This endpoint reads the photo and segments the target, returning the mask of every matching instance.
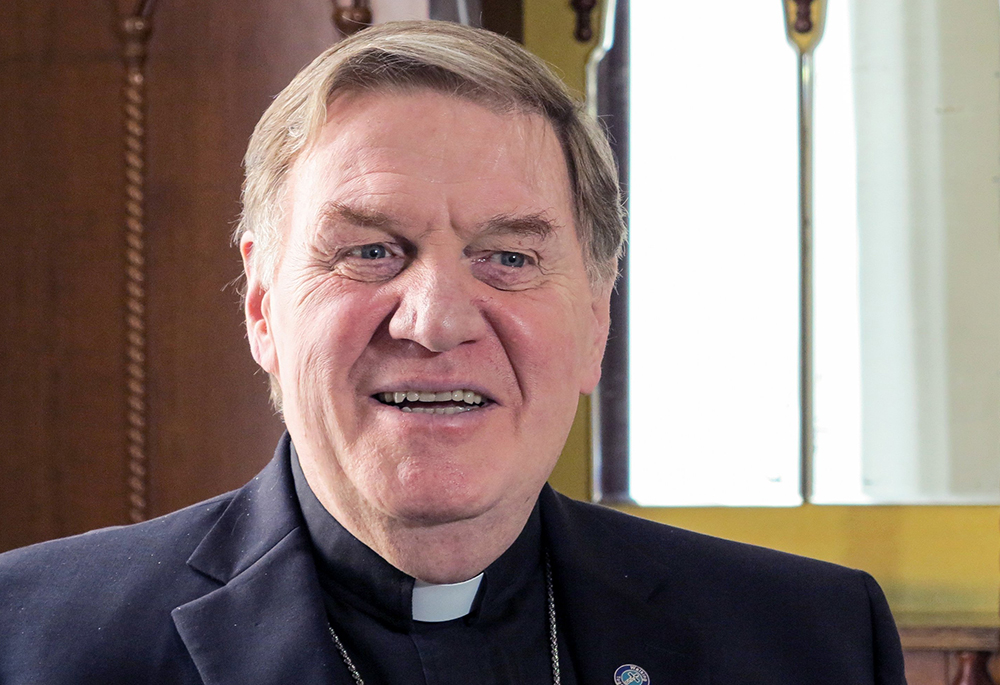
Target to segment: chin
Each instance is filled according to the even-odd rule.
[[[453,487],[442,487],[441,481],[427,485],[429,487],[410,486],[396,496],[390,508],[395,516],[400,519],[424,526],[431,525],[440,525],[476,519],[489,511],[499,504],[500,494]]]

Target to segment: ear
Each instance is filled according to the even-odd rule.
[[[254,256],[255,238],[252,232],[246,230],[240,239],[240,248],[246,279],[246,292],[244,305],[249,344],[253,358],[265,371],[273,375],[277,374],[277,359],[272,332],[270,313],[270,291],[264,287]]]
[[[610,298],[614,285],[614,280],[610,279],[606,282],[592,287],[592,328],[589,348],[586,352],[586,366],[582,379],[580,392],[588,395],[594,391],[601,377],[601,368],[610,328]]]

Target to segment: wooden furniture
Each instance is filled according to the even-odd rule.
[[[907,680],[909,685],[994,685],[1000,681],[1000,660],[996,657],[1000,646],[1000,629],[992,628],[932,627],[910,628],[902,627],[900,633],[906,664]]]

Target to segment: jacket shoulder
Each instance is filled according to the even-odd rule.
[[[184,562],[232,499],[234,493],[227,493],[166,515],[140,523],[92,530],[81,534],[39,543],[0,554],[0,576],[3,580],[3,589],[7,590],[12,579],[21,575],[35,578],[35,582],[54,580],[61,575],[64,582],[85,581],[90,570],[106,576],[110,571],[127,574],[129,570],[146,570],[146,566],[157,567],[180,558]]]
[[[128,682],[158,663],[168,681],[184,682],[194,665],[175,658],[182,651],[170,614],[173,608],[217,588],[218,583],[187,566],[187,559],[233,498],[232,492],[149,521],[132,525],[101,529],[67,538],[45,542],[0,554],[0,682],[60,682],[57,673],[67,676],[66,682]]]
[[[825,664],[830,673],[851,673],[842,682],[903,683],[903,660],[898,634],[883,593],[869,573],[813,559],[680,529],[605,508],[558,496],[558,505],[583,548],[602,551],[602,563],[622,577],[637,573],[653,575],[648,584],[656,589],[644,600],[669,615],[683,614],[690,618],[691,630],[700,635],[715,672],[735,676],[757,672],[761,682],[801,682],[799,675]]]
[[[720,538],[645,519],[602,506],[578,501],[557,494],[566,511],[582,529],[599,530],[603,536],[612,536],[639,554],[665,566],[675,573],[687,568],[700,577],[705,570],[714,569],[715,574],[727,577],[740,577],[744,583],[748,576],[764,578],[775,575],[786,583],[800,576],[806,581],[837,577],[857,579],[868,574],[831,563],[754,545]]]

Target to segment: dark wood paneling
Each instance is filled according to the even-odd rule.
[[[523,44],[523,4],[521,0],[481,0],[482,27],[506,36],[511,39]]]
[[[960,671],[958,655],[954,652],[939,650],[905,650],[904,655],[907,681],[908,685],[954,685]],[[1000,683],[1000,660],[994,654],[989,663],[989,673],[995,683]]]
[[[954,685],[959,677],[961,668],[961,653],[976,652],[993,654],[988,663],[989,673],[994,682],[1000,682],[1000,661],[996,654],[1000,644],[1000,632],[994,628],[927,627],[923,628],[901,628],[900,634],[905,660],[907,681],[909,685]]]
[[[120,168],[117,42],[111,28],[112,10],[102,3],[88,12],[61,11],[60,3],[17,0],[0,4],[0,168],[0,317],[0,443],[5,448],[0,463],[0,550],[121,521],[125,506],[122,465],[121,314],[118,305],[122,286],[119,238]]]
[[[238,214],[242,156],[255,123],[273,97],[299,69],[335,40],[328,2],[314,0],[258,2],[205,2],[172,0],[158,4],[148,61],[148,187],[150,423],[150,505],[154,514],[169,511],[247,482],[270,456],[281,426],[268,407],[266,383],[249,354],[233,282],[240,274],[239,254],[229,241]]]
[[[0,550],[126,521],[123,359],[122,68],[117,30],[119,9],[133,6],[125,0],[80,5],[66,0],[10,0],[0,4],[0,261],[0,445]],[[258,373],[247,349],[235,290],[227,286],[240,274],[239,259],[229,237],[239,209],[240,161],[254,123],[272,98],[304,64],[334,40],[328,0],[196,1],[159,0],[154,17],[148,63],[147,192],[150,514],[161,514],[244,483],[269,457],[282,427],[267,405],[266,379]]]

